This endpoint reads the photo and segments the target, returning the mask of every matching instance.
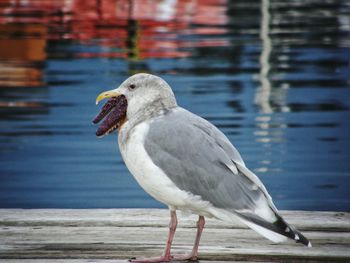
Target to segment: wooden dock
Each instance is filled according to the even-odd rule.
[[[162,253],[168,230],[169,212],[163,209],[76,209],[72,210],[64,209],[0,209],[0,262],[44,263],[63,262],[73,263],[92,262],[126,262],[130,257],[147,256],[157,256]],[[238,224],[234,225],[208,218],[199,250],[199,256],[200,262],[248,261],[271,262],[334,262],[350,262],[350,213],[336,212],[322,212],[282,211],[282,215],[292,224],[300,230],[311,240],[313,247],[309,248],[296,244],[292,241],[281,244],[274,244],[258,235],[253,231]],[[173,247],[175,253],[190,252],[195,234],[196,216],[178,213],[179,219],[179,224]]]

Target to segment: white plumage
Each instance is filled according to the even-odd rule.
[[[287,224],[279,214],[270,197],[265,187],[255,174],[248,169],[237,150],[222,132],[205,120],[182,108],[177,106],[174,94],[168,84],[161,78],[147,74],[138,74],[129,78],[117,89],[103,93],[98,98],[110,97],[122,94],[126,99],[128,103],[124,124],[119,128],[119,146],[124,162],[137,181],[151,196],[167,205],[171,211],[171,226],[165,254],[154,261],[168,261],[175,258],[170,253],[171,242],[176,228],[176,210],[188,211],[199,215],[199,221],[196,241],[192,253],[183,259],[196,258],[200,236],[204,226],[204,216],[214,217],[230,222],[239,220],[260,234],[274,242],[284,242],[288,237],[309,246],[312,244],[299,232]]]

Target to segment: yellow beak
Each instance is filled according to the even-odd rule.
[[[115,91],[116,90],[109,90],[111,91],[106,91],[99,94],[96,99],[96,105],[102,100],[106,98],[108,98],[117,97],[121,95],[120,93]]]

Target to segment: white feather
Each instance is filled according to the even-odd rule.
[[[242,222],[252,229],[266,238],[276,243],[278,243],[283,242],[287,240],[287,237],[272,231],[268,229],[258,225],[252,222],[239,218]]]
[[[207,208],[213,206],[208,202],[203,200],[199,197],[178,188],[160,168],[154,164],[152,160],[147,153],[144,147],[144,140],[149,128],[149,122],[146,121],[139,124],[132,130],[128,141],[124,146],[120,145],[121,154],[127,167],[141,187],[155,199],[175,209],[179,209],[185,211],[190,211],[198,214],[212,217],[212,215],[207,212]]]
[[[166,204],[173,209],[178,209],[184,211],[188,211],[210,217],[214,217],[226,221],[240,221],[260,234],[274,242],[282,242],[287,238],[237,216],[231,212],[213,207],[211,203],[203,200],[199,197],[178,188],[159,167],[154,164],[144,148],[144,140],[149,128],[149,122],[146,121],[136,126],[129,136],[128,143],[124,144],[120,149],[126,165],[137,181],[144,190],[156,199]],[[264,202],[258,207],[262,210],[257,212],[264,215],[264,217],[271,219],[271,216],[268,212],[266,215],[265,202]]]
[[[213,208],[214,207],[210,208],[209,209],[213,216],[224,221],[229,222],[236,222],[238,221],[242,223],[255,231],[266,238],[272,241],[277,243],[286,241],[287,237],[284,236],[265,228],[254,223],[246,220],[238,216],[233,213],[223,209]]]

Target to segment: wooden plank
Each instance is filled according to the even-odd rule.
[[[127,261],[123,260],[105,260],[97,259],[93,260],[87,259],[6,259],[6,263],[124,263]]]
[[[157,209],[37,209],[30,210],[19,209],[0,209],[0,260],[5,258],[7,262],[41,262],[49,260],[72,260],[78,262],[118,262],[134,256],[156,256],[161,254],[166,238],[169,215],[167,210]],[[287,221],[299,228],[312,241],[314,248],[305,247],[292,241],[281,244],[274,244],[256,234],[255,232],[239,224],[231,224],[208,218],[200,248],[200,256],[201,262],[209,261],[213,262],[238,260],[243,261],[293,261],[297,260],[308,261],[339,261],[350,260],[350,213],[322,212],[282,211]],[[179,225],[173,248],[174,253],[190,252],[195,233],[195,223],[198,217],[179,214]]]
[[[31,225],[63,225],[96,226],[100,225],[107,226],[155,226],[167,226],[169,222],[168,210],[162,209],[0,209],[0,224],[9,226],[12,225],[20,226]],[[285,218],[288,218],[288,222],[301,229],[315,230],[328,229],[344,231],[350,231],[350,213],[344,212],[321,212],[299,211],[280,211]],[[219,228],[237,228],[241,227],[246,228],[245,226],[237,222],[229,223],[213,219],[207,219],[206,228],[210,227]],[[197,219],[196,215],[190,215],[178,212],[182,227],[194,227]]]

